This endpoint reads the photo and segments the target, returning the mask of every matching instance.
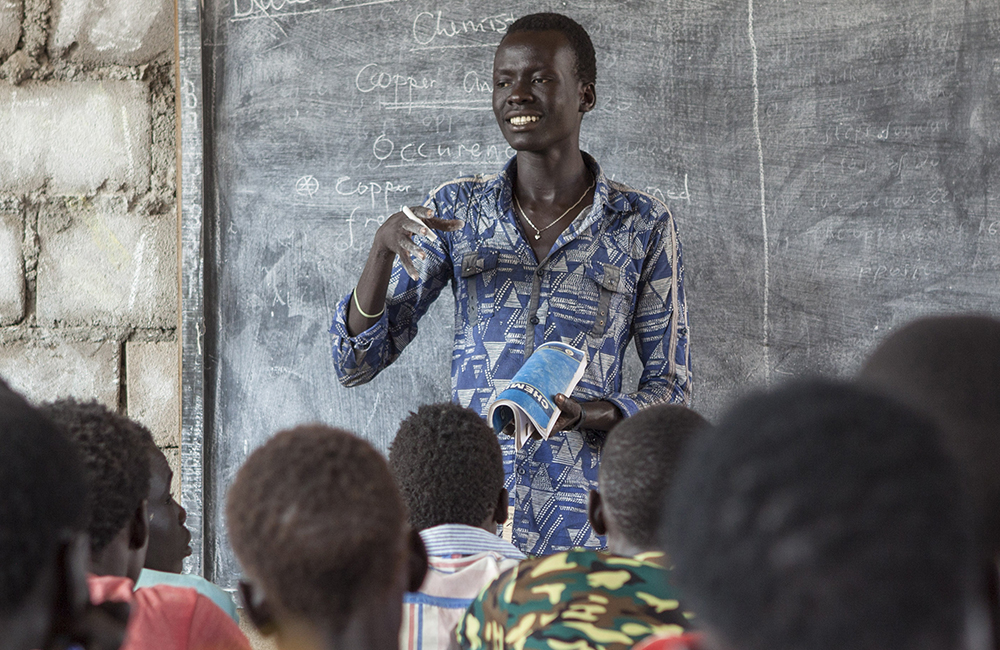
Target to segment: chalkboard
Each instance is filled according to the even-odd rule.
[[[584,119],[582,143],[612,177],[662,198],[674,212],[683,244],[695,375],[695,406],[711,418],[742,391],[808,373],[849,374],[884,333],[921,314],[970,310],[996,312],[1000,303],[1000,222],[997,161],[1000,144],[1000,7],[995,0],[813,0],[804,2],[647,0],[492,3],[481,0],[208,0],[205,5],[206,148],[205,341],[205,566],[212,578],[230,587],[239,573],[224,532],[224,493],[245,456],[278,429],[315,419],[349,428],[385,450],[400,419],[417,404],[448,399],[454,300],[446,292],[422,322],[421,334],[393,367],[362,388],[342,389],[333,374],[328,331],[337,301],[354,287],[375,229],[386,216],[452,177],[498,170],[511,154],[494,123],[489,100],[492,54],[507,25],[522,14],[551,9],[572,15],[590,30],[598,53],[597,109]]]

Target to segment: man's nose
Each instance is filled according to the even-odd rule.
[[[179,512],[178,513],[178,517],[179,523],[183,525],[186,521],[186,511],[182,506],[178,505]]]
[[[533,100],[533,97],[530,91],[530,83],[526,81],[517,81],[512,84],[510,93],[507,102],[515,104],[522,104]]]

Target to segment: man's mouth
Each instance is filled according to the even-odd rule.
[[[534,115],[519,115],[517,116],[513,116],[508,119],[509,123],[514,126],[523,126],[529,123],[536,122],[539,120],[539,117]]]

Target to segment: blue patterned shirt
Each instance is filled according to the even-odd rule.
[[[453,232],[438,232],[439,241],[417,238],[428,257],[419,264],[420,280],[412,281],[397,259],[394,264],[383,316],[367,330],[352,338],[345,327],[350,293],[339,302],[332,328],[334,364],[342,385],[351,386],[367,382],[396,359],[415,336],[419,319],[449,282],[456,301],[452,380],[453,399],[485,416],[491,402],[539,344],[557,340],[587,351],[588,366],[572,396],[580,401],[609,400],[628,417],[640,408],[664,401],[687,402],[690,396],[691,377],[680,243],[671,213],[661,201],[606,178],[592,157],[584,156],[596,179],[595,201],[562,232],[545,259],[538,262],[512,210],[512,188],[516,173],[516,156],[497,174],[459,178],[433,190],[425,204],[443,219],[464,219],[464,226]],[[537,556],[577,547],[602,548],[605,541],[594,533],[587,520],[587,491],[596,487],[603,431],[554,432],[547,441],[529,440],[516,454],[512,437],[500,436],[512,512],[512,541],[525,552]],[[636,392],[623,392],[622,371],[626,348],[633,337],[643,368]]]

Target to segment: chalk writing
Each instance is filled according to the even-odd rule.
[[[507,145],[490,144],[486,145],[475,141],[443,142],[436,143],[426,142],[411,142],[397,143],[383,132],[372,143],[372,154],[379,163],[385,163],[385,167],[398,167],[456,163],[470,160],[483,162],[502,163],[514,155],[514,150]]]
[[[345,196],[357,195],[362,196],[369,195],[372,209],[379,209],[375,202],[380,199],[385,210],[389,211],[389,195],[410,191],[411,185],[402,185],[388,181],[377,182],[373,181],[354,181],[348,176],[341,176],[337,180],[334,190],[338,195]]]
[[[413,39],[419,44],[425,46],[430,45],[437,37],[449,38],[476,33],[490,33],[501,34],[505,32],[508,25],[515,21],[513,13],[507,13],[483,17],[475,20],[467,20],[457,21],[444,19],[440,10],[436,14],[431,12],[420,12],[415,16],[412,26]]]
[[[297,179],[295,186],[295,190],[297,194],[311,197],[316,194],[319,188],[318,180],[313,175],[307,175]]]
[[[234,13],[230,20],[234,22],[263,18],[270,18],[330,12],[376,5],[389,4],[404,1],[402,0],[370,0],[339,5],[311,8],[298,8],[299,6],[311,4],[314,0],[234,0]]]
[[[927,275],[927,267],[920,265],[911,265],[907,262],[903,266],[882,264],[871,266],[859,266],[857,285],[867,284],[874,285],[882,281],[893,279],[901,281],[912,281],[920,279]]]

